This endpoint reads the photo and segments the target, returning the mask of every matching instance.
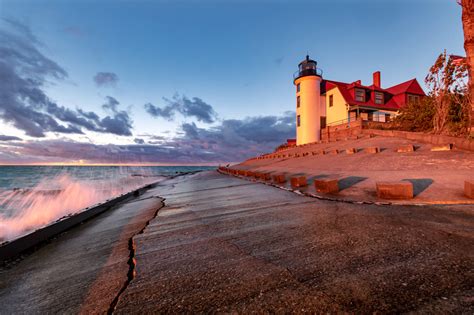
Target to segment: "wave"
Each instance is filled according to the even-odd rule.
[[[98,181],[78,180],[67,174],[63,174],[55,178],[42,180],[36,187],[29,189],[16,189],[0,192],[0,208],[4,209],[0,215],[0,242],[11,240],[56,221],[61,218],[77,213],[86,208],[153,182],[157,182],[157,176],[153,179],[146,177],[124,177]]]

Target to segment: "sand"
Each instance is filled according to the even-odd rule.
[[[377,198],[375,189],[377,181],[411,181],[414,185],[415,198],[411,200],[397,201],[393,200],[389,202],[401,204],[474,204],[474,200],[466,197],[464,193],[464,180],[474,180],[474,152],[455,149],[451,151],[437,152],[431,152],[431,145],[398,138],[375,137],[299,147],[274,154],[299,154],[301,157],[292,157],[252,160],[235,165],[232,168],[274,173],[285,173],[289,177],[297,175],[306,175],[310,184],[304,191],[311,193],[316,193],[312,183],[315,178],[338,178],[343,180],[342,190],[334,197],[344,200],[361,201],[384,201]],[[408,145],[415,145],[416,152],[397,153],[395,149]],[[374,154],[366,153],[364,149],[370,147],[379,147],[382,152]],[[343,151],[338,154],[313,155],[310,153],[321,151],[330,152],[336,150]],[[346,154],[345,149],[354,148],[358,151],[354,154]],[[308,151],[307,157],[302,155]]]

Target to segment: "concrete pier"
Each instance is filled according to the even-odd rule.
[[[473,273],[473,206],[378,206],[324,201],[299,195],[263,184],[213,172],[205,172],[168,180],[144,193],[138,200],[128,203],[62,235],[37,251],[0,271],[0,313],[104,313],[110,311],[122,314],[137,313],[211,313],[218,312],[255,313],[270,312],[315,313],[328,312],[370,313],[375,312],[471,313],[473,309],[472,295]],[[130,278],[130,260],[133,252],[133,272]],[[159,197],[165,198],[162,209]]]

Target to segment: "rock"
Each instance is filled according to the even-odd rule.
[[[384,199],[411,199],[414,197],[413,188],[413,183],[406,181],[400,182],[376,182],[377,197]]]
[[[296,177],[292,177],[291,180],[291,186],[296,187],[303,187],[307,186],[307,180],[305,176],[298,176]]]
[[[363,150],[367,153],[373,154],[381,152],[380,151],[379,147],[368,147]]]
[[[415,151],[415,149],[413,145],[405,145],[398,147],[396,150],[396,152],[400,153],[413,152]]]
[[[325,178],[321,179],[315,179],[314,182],[315,187],[316,191],[323,193],[337,193],[339,192],[338,179],[332,179]]]
[[[453,144],[448,144],[444,145],[434,146],[431,147],[431,151],[435,152],[440,151],[448,151],[452,150],[453,146]]]
[[[465,181],[464,186],[464,192],[465,196],[469,198],[474,199],[474,181]]]
[[[272,176],[273,182],[277,183],[278,184],[284,183],[286,182],[286,178],[284,174],[277,174]]]

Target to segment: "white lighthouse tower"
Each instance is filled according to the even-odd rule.
[[[317,62],[310,59],[308,55],[307,55],[305,60],[300,63],[298,67],[298,71],[294,74],[294,83],[296,87],[296,138],[297,145],[301,145],[318,141],[320,140],[321,120],[322,112],[320,87],[322,79],[322,70],[317,68]]]

